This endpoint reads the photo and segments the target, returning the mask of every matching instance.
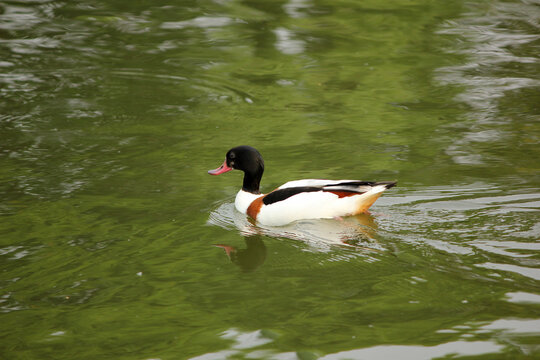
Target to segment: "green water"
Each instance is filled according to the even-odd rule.
[[[430,359],[435,358],[540,359],[540,9],[538,1],[434,1],[422,0],[368,1],[328,0],[252,1],[80,1],[14,0],[0,2],[0,359]],[[372,208],[372,214],[340,220],[303,221],[280,229],[256,226],[234,210],[232,202],[242,182],[238,172],[212,177],[205,172],[220,165],[229,147],[251,144],[264,155],[266,167],[261,190],[268,191],[287,181],[304,178],[399,180],[398,186],[386,192]]]

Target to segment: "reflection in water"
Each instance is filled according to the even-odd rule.
[[[267,252],[263,240],[263,236],[274,238],[285,238],[293,240],[297,240],[309,245],[311,250],[317,251],[328,252],[337,246],[344,246],[355,250],[354,254],[368,255],[372,252],[386,250],[380,244],[375,241],[375,231],[377,227],[372,215],[364,213],[354,216],[336,219],[318,219],[302,220],[280,227],[275,227],[256,224],[249,218],[235,210],[233,203],[224,203],[211,212],[208,223],[230,230],[236,228],[245,239],[246,248],[241,249],[224,244],[214,245],[223,249],[232,262],[238,266],[244,271],[253,271],[263,264],[266,259]],[[349,255],[336,254],[331,259],[338,260],[347,259]]]
[[[247,272],[253,271],[263,264],[266,259],[267,251],[261,236],[257,235],[245,237],[246,248],[240,249],[231,246],[220,244],[214,245],[224,249],[230,260],[244,271]]]
[[[377,251],[385,249],[374,241],[374,237],[376,226],[373,216],[369,214],[365,214],[337,219],[319,219],[301,220],[285,226],[277,227],[254,224],[249,218],[235,210],[233,203],[224,203],[211,213],[207,223],[227,229],[237,228],[243,236],[256,236],[263,235],[275,238],[286,238],[294,240],[299,240],[309,245],[313,249],[319,251],[328,251],[334,246],[351,246],[358,248]]]

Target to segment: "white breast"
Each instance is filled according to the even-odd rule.
[[[249,206],[255,199],[261,196],[261,194],[253,194],[249,192],[243,191],[245,190],[240,190],[237,194],[235,200],[235,208],[240,212],[244,214],[246,214]]]

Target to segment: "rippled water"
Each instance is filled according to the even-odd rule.
[[[536,1],[314,1],[86,1],[13,0],[0,2],[0,225],[0,359],[390,359],[475,358],[498,359],[532,359],[540,356],[540,60],[540,3]],[[341,219],[301,221],[284,227],[258,226],[234,210],[233,200],[242,178],[237,172],[211,178],[205,171],[220,164],[228,148],[244,143],[257,147],[265,158],[264,192],[290,180],[304,178],[356,178],[364,180],[399,180],[399,185],[386,192],[366,215]]]

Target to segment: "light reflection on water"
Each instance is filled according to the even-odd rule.
[[[270,350],[256,350],[258,346],[272,342],[278,336],[270,337],[265,337],[260,329],[252,333],[242,333],[235,329],[228,329],[221,337],[235,342],[231,349],[202,355],[189,359],[192,360],[209,360],[226,359],[241,356],[252,359],[275,359],[294,360],[306,357],[324,360],[359,359],[388,359],[427,360],[447,356],[472,356],[492,354],[502,350],[503,346],[492,341],[468,341],[464,340],[445,343],[432,346],[407,346],[391,345],[370,347],[362,349],[344,351],[319,357],[317,353],[306,352],[290,352],[280,353]]]
[[[438,33],[443,34],[457,35],[466,39],[455,48],[448,49],[448,51],[466,55],[466,64],[437,69],[440,75],[436,78],[444,84],[455,84],[464,87],[464,91],[459,94],[457,99],[470,105],[474,112],[469,116],[479,123],[484,123],[497,120],[499,111],[498,100],[504,97],[506,91],[515,91],[523,88],[540,86],[540,79],[514,76],[503,77],[497,76],[498,68],[514,63],[529,64],[534,64],[540,61],[538,57],[516,55],[518,47],[540,39],[540,35],[527,34],[522,30],[509,29],[505,23],[511,21],[525,21],[539,29],[538,24],[529,20],[540,17],[540,12],[536,5],[523,3],[501,3],[496,1],[486,4],[487,8],[472,9],[464,18],[456,21],[447,22]]]
[[[485,142],[489,147],[499,142],[503,142],[513,135],[511,131],[501,130],[500,123],[511,122],[513,117],[517,117],[521,120],[538,121],[538,115],[516,114],[512,113],[512,104],[502,102],[507,94],[540,87],[540,80],[535,76],[527,78],[527,72],[516,70],[530,66],[537,68],[540,61],[538,54],[530,53],[522,54],[519,48],[538,41],[540,35],[527,33],[533,26],[535,33],[540,30],[537,20],[540,16],[538,5],[533,2],[515,2],[511,3],[494,1],[483,4],[469,4],[470,12],[460,19],[446,22],[437,33],[444,35],[455,35],[465,40],[446,48],[446,52],[464,55],[466,59],[464,64],[437,68],[435,79],[442,84],[458,86],[463,89],[454,99],[468,105],[471,110],[467,115],[472,121],[469,131],[460,139],[455,140],[445,151],[457,164],[474,165],[483,165],[499,160],[495,155],[474,151]],[[538,144],[538,139],[532,134],[529,138]]]

